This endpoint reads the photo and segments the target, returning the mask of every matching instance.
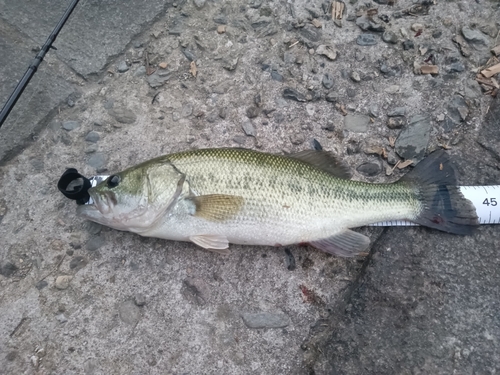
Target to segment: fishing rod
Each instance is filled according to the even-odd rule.
[[[70,4],[54,29],[47,39],[45,43],[34,59],[32,61],[28,68],[3,107],[0,113],[0,129],[33,76],[50,48],[57,49],[52,46],[62,28],[70,16],[79,1],[80,0],[73,0]]]

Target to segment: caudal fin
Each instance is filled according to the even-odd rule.
[[[422,225],[451,233],[464,235],[472,233],[479,223],[476,210],[472,203],[464,197],[457,186],[457,182],[454,168],[451,164],[448,154],[443,150],[439,150],[434,152],[422,161],[409,173],[402,178],[401,182],[409,183],[417,187],[419,200],[422,202],[422,208],[417,218],[412,221]]]

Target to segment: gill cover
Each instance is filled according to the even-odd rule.
[[[79,215],[85,218],[116,229],[132,231],[138,233],[148,230],[161,218],[176,201],[180,194],[186,177],[181,173],[166,159],[161,158],[143,163],[112,175],[95,187],[91,188],[88,192],[94,203],[78,207],[77,211]]]

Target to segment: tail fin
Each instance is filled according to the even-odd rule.
[[[404,176],[401,180],[417,187],[419,199],[422,203],[422,209],[417,218],[412,221],[421,225],[451,233],[464,235],[471,234],[479,223],[475,208],[469,200],[465,199],[457,186],[455,171],[450,161],[447,153],[443,149],[432,153],[418,164],[411,172]]]

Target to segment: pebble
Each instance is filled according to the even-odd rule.
[[[316,54],[325,56],[329,59],[333,61],[334,60],[337,58],[337,52],[335,48],[331,46],[327,45],[320,45],[316,50]]]
[[[485,46],[489,46],[489,38],[481,32],[482,31],[472,29],[465,26],[461,28],[461,31],[464,38],[464,39],[473,44],[481,44]]]
[[[411,26],[411,30],[415,32],[419,32],[417,31],[422,30],[424,29],[424,25],[419,23],[413,23]]]
[[[233,141],[238,144],[243,145],[246,143],[247,139],[248,138],[244,135],[240,134],[233,136]]]
[[[141,77],[145,75],[146,75],[146,67],[142,65],[141,66],[137,68],[133,74],[136,77]]]
[[[334,85],[333,75],[329,73],[325,73],[323,77],[322,82],[323,86],[327,89],[331,89]]]
[[[451,72],[462,72],[465,70],[465,66],[462,62],[458,61],[460,62],[455,62],[449,65],[448,67],[448,71]]]
[[[406,122],[404,117],[400,117],[398,116],[396,117],[391,117],[388,119],[387,126],[391,129],[398,129],[402,128],[405,124]]]
[[[288,247],[284,249],[286,255],[285,260],[286,266],[289,271],[292,271],[296,269],[296,263],[295,258],[293,254]]]
[[[431,126],[431,122],[429,117],[424,115],[415,115],[409,119],[408,126],[402,130],[397,139],[395,145],[395,152],[401,157],[408,160],[413,160],[415,163],[423,159],[429,142]]]
[[[370,162],[366,162],[357,167],[357,171],[362,174],[369,177],[373,177],[379,174],[382,170],[380,163]]]
[[[321,30],[314,27],[314,26],[310,25],[306,25],[298,30],[301,35],[312,42],[318,42],[320,39],[322,35]]]
[[[255,137],[256,136],[256,132],[253,124],[251,120],[247,120],[242,123],[242,128],[246,135]]]
[[[100,138],[100,134],[94,131],[90,131],[86,136],[85,139],[87,142],[96,143]]]
[[[86,258],[82,256],[77,256],[72,259],[71,260],[69,264],[70,269],[75,269],[73,270],[78,271],[83,268],[88,264],[88,262]]]
[[[338,93],[334,91],[331,91],[326,94],[325,99],[326,101],[334,103],[338,102],[339,98],[339,94]]]
[[[64,323],[67,322],[68,319],[66,317],[63,313],[56,315],[56,321],[57,319],[60,323]]]
[[[188,60],[192,62],[197,60],[196,55],[189,49],[188,48],[184,48],[182,51],[185,56]]]
[[[151,88],[157,88],[161,86],[165,83],[170,79],[172,73],[170,72],[155,72],[147,77],[147,81]]]
[[[377,39],[375,35],[373,34],[364,33],[360,35],[359,35],[357,39],[356,40],[357,44],[361,46],[369,46],[376,45],[377,43]]]
[[[379,108],[377,104],[371,104],[369,108],[369,112],[370,116],[377,118],[378,117],[380,113]]]
[[[94,153],[92,154],[91,154],[87,161],[87,164],[97,170],[101,169],[106,165],[107,161],[107,157],[105,154],[101,153]]]
[[[284,62],[287,64],[292,64],[296,62],[296,56],[293,52],[289,51],[285,51],[283,57]]]
[[[464,85],[464,94],[467,99],[478,99],[482,97],[482,93],[481,88],[478,82],[474,79],[467,79]],[[0,221],[1,219],[1,212],[0,214]]]
[[[239,57],[233,57],[235,58],[230,58],[224,59],[222,64],[223,68],[229,71],[232,71],[236,69],[239,59]]]
[[[290,134],[290,139],[291,143],[295,145],[299,145],[305,142],[305,136],[301,133],[295,133],[291,135]]]
[[[118,121],[119,123],[130,124],[134,123],[136,121],[136,117],[135,113],[131,110],[127,108],[123,107],[115,107],[110,109],[109,109],[108,113]]]
[[[62,124],[63,129],[67,130],[68,131],[74,130],[80,126],[80,123],[77,121],[64,121]]]
[[[406,39],[408,40],[403,41],[402,45],[404,50],[408,50],[413,49],[415,48],[414,43],[412,40]]]
[[[271,78],[276,81],[281,82],[285,81],[284,80],[284,77],[279,73],[275,70],[272,70],[271,73]]]
[[[370,117],[365,115],[355,114],[349,114],[344,117],[344,129],[347,130],[354,132],[362,133],[367,131],[370,123]]]
[[[285,88],[283,92],[283,97],[287,99],[291,99],[300,102],[305,102],[306,100],[305,96],[303,94],[292,88]]]
[[[48,286],[48,282],[44,280],[42,280],[38,282],[35,285],[35,287],[39,290],[41,290],[47,286]]]
[[[126,300],[119,305],[118,310],[120,318],[122,321],[128,324],[133,325],[137,324],[141,317],[141,312],[139,307],[131,300]]]
[[[218,115],[221,119],[225,119],[227,116],[227,109],[224,107],[223,107],[219,109]]]
[[[383,32],[385,29],[384,25],[376,22],[374,20],[364,16],[363,16],[356,18],[356,25],[360,27],[363,31]]]
[[[134,297],[134,302],[137,306],[141,307],[146,305],[146,297],[141,293],[137,293]]]
[[[309,116],[313,116],[315,112],[315,106],[312,104],[307,104],[306,107],[306,111]]]
[[[356,71],[352,71],[350,75],[350,78],[355,82],[360,82],[361,80],[361,78],[358,72]]]
[[[126,61],[122,61],[118,64],[117,69],[119,73],[122,73],[127,72],[129,70],[129,66],[127,65]]]
[[[89,251],[94,251],[98,249],[104,245],[105,241],[104,237],[102,236],[97,236],[93,237],[88,241],[86,245],[86,249]]]
[[[199,9],[203,8],[204,4],[205,6],[206,0],[194,0],[194,2],[195,6]]]
[[[463,97],[459,95],[455,95],[451,100],[447,108],[448,115],[450,116],[452,120],[458,123],[466,120],[469,113],[468,105]]]
[[[55,283],[55,287],[60,290],[63,290],[68,288],[71,281],[73,277],[68,275],[62,275],[57,277]]]
[[[185,118],[190,116],[192,114],[193,110],[193,104],[189,102],[183,104],[181,110],[180,114],[181,118]]]
[[[382,38],[382,40],[387,43],[394,44],[395,44],[399,41],[398,40],[397,34],[389,30],[387,30],[383,33]]]
[[[388,110],[387,116],[391,117],[400,116],[405,116],[406,112],[406,107],[396,107],[389,111]]]
[[[246,313],[240,314],[245,324],[249,328],[255,329],[264,328],[282,328],[286,327],[291,323],[287,315],[279,313],[262,312],[258,313]]]

